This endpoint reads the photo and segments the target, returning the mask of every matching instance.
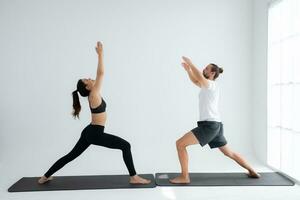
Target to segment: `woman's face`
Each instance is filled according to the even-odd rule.
[[[82,80],[86,86],[86,89],[91,90],[93,87],[95,82],[96,81],[89,78],[87,79],[82,79]]]
[[[214,75],[215,77],[215,71],[214,73],[211,69],[211,65],[207,65],[203,71],[203,74],[205,78],[209,79],[213,79]]]

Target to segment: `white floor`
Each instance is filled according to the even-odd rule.
[[[91,190],[69,191],[36,192],[8,193],[7,190],[15,181],[22,177],[21,174],[13,175],[12,174],[9,167],[1,166],[0,183],[1,188],[0,195],[0,200],[7,200],[5,199],[13,200],[17,199],[28,200],[66,199],[80,200],[85,199],[109,199],[136,200],[140,199],[149,200],[196,200],[203,199],[208,200],[212,199],[233,200],[255,199],[260,200],[300,200],[300,189],[299,185],[291,186],[279,186],[281,187],[274,186],[264,187],[260,186],[242,187],[158,187],[150,189],[125,189],[103,190]],[[271,171],[269,169],[253,159],[251,161],[259,171]],[[239,167],[234,165],[228,166],[221,165],[219,169],[227,172],[232,171],[232,166],[236,167],[233,171],[241,171]],[[204,171],[209,171],[208,169]]]

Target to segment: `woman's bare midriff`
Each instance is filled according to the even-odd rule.
[[[102,112],[104,113],[99,113],[91,114],[92,116],[91,124],[105,126],[107,115],[106,117],[106,112]]]

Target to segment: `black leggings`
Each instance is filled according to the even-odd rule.
[[[79,140],[71,151],[66,155],[61,158],[53,164],[49,170],[45,173],[45,177],[49,177],[68,163],[76,158],[88,148],[92,144],[114,149],[118,149],[122,150],[123,159],[129,172],[130,176],[136,175],[136,173],[133,162],[131,151],[131,147],[129,143],[125,140],[119,137],[105,133],[104,132],[104,126],[98,125],[94,125],[90,124],[82,131],[81,136]]]

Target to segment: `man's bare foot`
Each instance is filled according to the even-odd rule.
[[[173,179],[170,179],[169,181],[174,184],[186,184],[190,183],[190,179],[189,176],[185,176],[181,175]]]
[[[254,171],[249,171],[247,174],[249,178],[260,178],[261,176],[261,175]]]
[[[137,175],[132,176],[130,178],[130,182],[129,180],[130,184],[147,184],[151,183],[151,180],[145,179]]]
[[[51,180],[53,180],[53,177],[51,176],[47,178],[48,177],[42,176],[38,181],[39,184],[43,184]]]

